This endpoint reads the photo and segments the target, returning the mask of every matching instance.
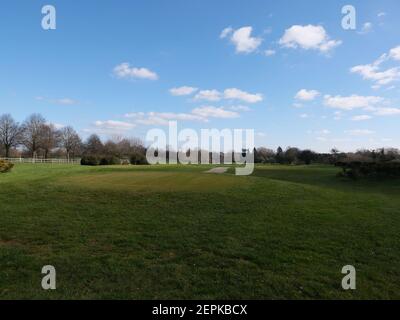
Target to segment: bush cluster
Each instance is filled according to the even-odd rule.
[[[135,153],[131,155],[130,159],[130,163],[133,165],[144,165],[148,164],[147,160],[144,154],[139,153]]]
[[[0,160],[0,173],[4,173],[8,172],[13,168],[14,164],[11,163],[3,160]]]
[[[106,156],[102,157],[94,156],[83,156],[81,159],[81,165],[91,166],[106,165],[116,165],[121,164],[121,160],[118,158],[114,156]]]
[[[335,163],[335,165],[342,168],[342,172],[338,175],[356,179],[362,177],[374,176],[381,177],[400,177],[400,162],[398,161],[379,162],[367,161],[343,161]]]

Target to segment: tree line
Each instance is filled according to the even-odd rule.
[[[318,153],[308,149],[302,150],[295,147],[289,147],[284,150],[279,146],[276,151],[263,147],[253,149],[255,163],[274,164],[272,163],[293,165],[298,164],[305,164],[307,165],[312,163],[329,164],[334,164],[340,162],[385,162],[400,161],[400,150],[393,148],[380,148],[375,150],[361,149],[354,152],[342,152],[335,148],[331,149],[330,153]]]
[[[55,125],[51,124],[41,114],[32,114],[21,124],[14,120],[10,114],[2,114],[0,118],[0,157],[27,157],[48,159],[64,157],[68,159],[81,158],[83,164],[89,165],[110,164],[116,164],[121,163],[121,159],[133,164],[146,164],[146,149],[142,141],[136,138],[129,139],[122,137],[117,137],[104,143],[97,134],[92,134],[84,142],[77,132],[70,126],[57,129]],[[289,147],[284,150],[280,147],[276,150],[260,147],[245,151],[254,153],[254,163],[299,164],[309,164],[314,163],[333,164],[344,161],[369,162],[381,162],[400,161],[400,151],[393,148],[373,150],[359,150],[353,153],[345,153],[333,148],[330,153],[318,153],[308,149],[304,150],[294,147]],[[224,162],[225,154],[219,153],[221,163]],[[210,159],[218,157],[218,154],[210,153]],[[166,150],[167,163],[170,151]],[[202,152],[197,149],[187,152]]]
[[[40,114],[32,114],[21,124],[14,120],[10,114],[4,114],[0,116],[0,155],[6,158],[15,157],[27,157],[47,159],[57,157],[57,158],[64,157],[68,159],[81,158],[95,158],[99,163],[102,159],[107,161],[112,157],[120,159],[131,159],[137,162],[145,160],[145,149],[143,143],[137,138],[129,139],[117,137],[113,140],[109,140],[103,143],[99,136],[95,134],[90,135],[84,143],[78,133],[70,126],[63,127],[58,129],[54,124],[50,123]]]

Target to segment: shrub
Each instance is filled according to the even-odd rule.
[[[135,153],[131,155],[130,159],[130,163],[133,165],[144,165],[148,164],[147,160],[144,154],[139,153]]]
[[[93,166],[104,165],[117,165],[121,164],[121,160],[118,158],[114,156],[105,156],[101,157],[93,156],[83,156],[81,160],[81,165]]]
[[[14,164],[11,163],[3,160],[0,160],[0,173],[4,173],[8,172],[13,168]]]
[[[100,162],[98,158],[94,156],[83,156],[81,159],[81,165],[92,166],[96,166],[100,164]]]
[[[335,165],[343,169],[342,175],[350,178],[355,179],[362,177],[374,176],[381,177],[400,177],[400,162],[397,161],[381,162],[365,161],[367,162],[359,161],[343,161],[341,162],[337,162]]]
[[[112,156],[105,156],[107,157],[102,157],[100,160],[99,165],[117,165],[121,164],[121,160],[119,158]]]

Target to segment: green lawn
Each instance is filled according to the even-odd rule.
[[[337,168],[318,166],[305,167],[259,166],[251,177],[238,177],[230,173],[218,175],[204,173],[207,167],[195,166],[98,167],[18,164],[11,173],[0,175],[0,299],[58,298],[176,299],[326,299],[336,298],[343,299],[400,298],[400,180],[386,181],[359,180],[355,181],[336,178]],[[57,291],[41,290],[41,267],[50,264],[57,268]],[[342,267],[349,264],[357,268],[357,290],[350,292],[341,290]]]

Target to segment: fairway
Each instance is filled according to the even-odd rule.
[[[400,180],[385,181],[360,179],[356,181],[335,177],[339,169],[328,166],[258,166],[252,176],[244,177],[234,176],[232,168],[223,174],[206,173],[213,166],[124,166],[88,167],[72,165],[19,164],[9,173],[0,175],[0,299],[112,299],[400,299]],[[55,265],[57,272],[57,290],[44,291],[41,287],[41,268],[45,265]],[[343,291],[341,268],[346,265],[354,265],[357,270],[357,291]]]

